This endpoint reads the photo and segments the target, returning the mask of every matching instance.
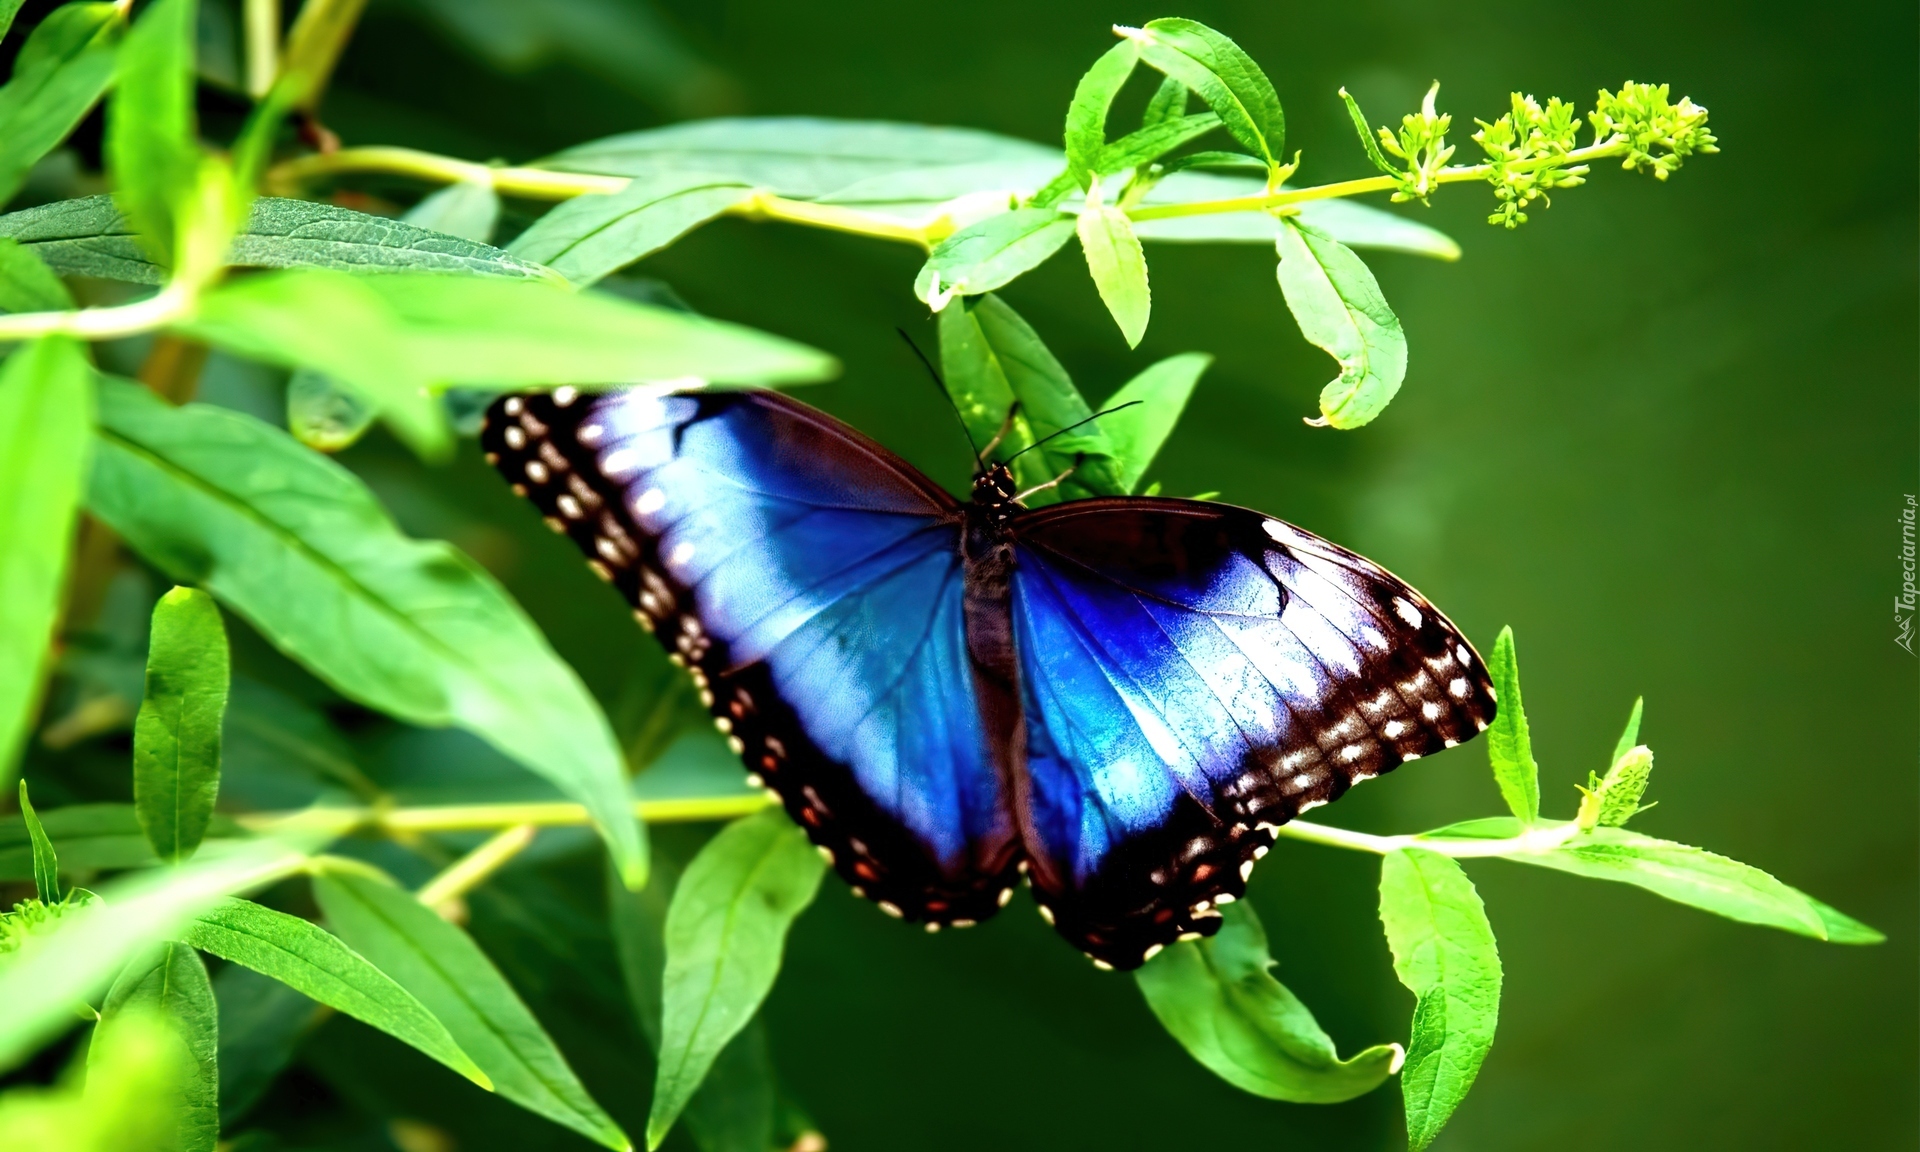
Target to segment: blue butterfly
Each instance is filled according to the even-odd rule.
[[[1101,966],[1135,968],[1171,941],[1213,934],[1280,824],[1397,765],[1474,737],[1496,713],[1485,665],[1459,631],[1414,589],[1369,561],[1262,513],[1209,502],[1116,496],[1025,508],[1005,465],[983,466],[963,504],[902,459],[828,415],[767,391],[579,393],[566,389],[496,400],[481,438],[488,459],[630,600],[637,620],[689,671],[727,740],[860,895],[928,930],[971,925],[997,913],[1025,874],[1046,919]]]

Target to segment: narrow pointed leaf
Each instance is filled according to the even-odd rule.
[[[813,899],[826,866],[803,833],[779,810],[770,809],[725,826],[690,864],[675,891],[667,916],[658,1077],[647,1126],[647,1146],[656,1149],[706,1076],[720,1052],[747,1025],[770,990],[778,972],[788,928]]]
[[[1614,748],[1609,764],[1617,763],[1630,750],[1639,743],[1639,734],[1644,710],[1644,697],[1637,697],[1626,725]]]
[[[1204,353],[1183,353],[1160,361],[1141,372],[1103,403],[1104,410],[1130,405],[1101,418],[1100,424],[1111,444],[1123,493],[1137,493],[1149,466],[1180,417],[1202,373],[1212,364],[1213,357]]]
[[[30,836],[33,865],[33,876],[37,896],[43,903],[52,904],[60,900],[58,860],[51,842],[30,801],[26,780],[19,783],[19,801],[23,820]]]
[[[218,794],[222,729],[230,680],[227,638],[217,605],[205,592],[177,587],[161,598],[154,608],[144,698],[134,725],[134,793],[136,810],[157,858],[174,864],[190,857],[203,839]]]
[[[1220,126],[1219,118],[1210,112],[1167,120],[1127,135],[1102,148],[1091,167],[1100,175],[1108,175],[1147,164]],[[1258,164],[1249,157],[1243,159]]]
[[[120,47],[115,90],[107,112],[105,159],[116,186],[115,199],[156,257],[172,262],[177,244],[175,213],[196,181],[200,162],[194,106],[196,5],[194,0],[157,0],[144,8]]]
[[[1046,261],[1075,234],[1075,219],[1050,208],[1025,208],[992,215],[955,233],[935,247],[915,280],[914,293],[935,311],[942,311],[956,297],[976,296],[996,290]]]
[[[1087,187],[1092,174],[1097,171],[1101,155],[1106,146],[1106,124],[1112,102],[1133,72],[1139,57],[1139,47],[1129,39],[1114,45],[1093,64],[1078,82],[1068,110],[1065,132],[1065,146],[1070,174],[1081,188]]]
[[[1216,937],[1176,943],[1136,973],[1136,980],[1157,1018],[1196,1060],[1236,1087],[1259,1096],[1300,1103],[1338,1103],[1370,1092],[1398,1069],[1402,1053],[1397,1045],[1375,1045],[1343,1061],[1309,1009],[1270,973],[1274,963],[1262,925],[1246,903],[1236,903],[1223,910],[1225,922]]]
[[[505,1098],[610,1149],[627,1150],[632,1143],[585,1090],[553,1041],[493,964],[465,932],[437,916],[408,893],[386,883],[357,874],[331,873],[315,877],[314,894],[329,923],[346,943],[396,981],[432,1013]]]
[[[1323,388],[1319,400],[1321,415],[1315,422],[1345,429],[1366,425],[1384,409],[1401,385],[1406,370],[1407,346],[1399,321],[1387,305],[1370,270],[1353,252],[1321,230],[1291,218],[1283,221],[1276,244],[1280,257],[1277,275],[1283,295],[1304,336],[1337,360],[1341,374]]]
[[[1529,732],[1522,699],[1513,634],[1510,627],[1502,629],[1488,664],[1497,697],[1497,713],[1487,735],[1487,750],[1495,779],[1502,796],[1515,816],[1524,823],[1533,823],[1539,819],[1538,767],[1532,756]]]
[[[1023,488],[1032,488],[1072,469],[1060,486],[1035,492],[1028,500],[1031,507],[1083,496],[1124,494],[1111,444],[1103,430],[1104,419],[1083,424],[1093,413],[1065,370],[1030,325],[1000,298],[989,294],[943,312],[940,323],[942,372],[950,393],[976,444],[984,446],[1000,429],[1015,399],[1021,408],[994,457],[1005,461],[1042,437],[1079,425],[1014,460],[1015,476]]]
[[[1115,208],[1104,207],[1082,211],[1077,219],[1077,230],[1092,278],[1103,302],[1119,327],[1130,348],[1137,347],[1148,325],[1151,303],[1151,296],[1144,254],[1125,213]]]
[[[87,473],[93,417],[92,372],[77,344],[63,337],[47,337],[15,350],[0,367],[0,542],[0,704],[0,780],[7,779],[31,728],[38,707],[68,567],[83,481]]]
[[[360,479],[265,424],[234,412],[198,405],[172,409],[136,386],[105,380],[101,392],[103,419],[89,501],[91,509],[159,569],[206,588],[278,648],[352,700],[422,726],[462,726],[487,740],[586,806],[629,883],[644,883],[645,855],[640,828],[632,817],[618,745],[597,703],[523,612],[483,569],[449,545],[405,538]]]
[[[123,23],[119,5],[110,3],[75,3],[56,8],[29,35],[16,59],[11,80],[0,89],[0,204],[16,195],[32,166],[68,137],[107,90],[115,70],[114,40]]]
[[[1260,67],[1231,39],[1205,25],[1187,19],[1157,19],[1138,29],[1116,29],[1139,44],[1142,61],[1185,85],[1204,100],[1240,144],[1272,167],[1278,166],[1285,154],[1285,120],[1275,88]]]
[[[510,244],[507,249],[521,258],[550,266],[577,286],[586,286],[663,248],[756,193],[753,186],[736,179],[685,172],[669,172],[635,178],[621,191],[608,195],[579,195],[550,210]]]
[[[275,979],[321,1003],[398,1038],[484,1088],[492,1088],[488,1078],[454,1040],[444,1025],[412,994],[332,934],[312,922],[241,899],[231,899],[202,914],[188,928],[184,938],[195,947]]]
[[[1699,848],[1645,836],[1625,829],[1601,826],[1549,852],[1516,852],[1503,858],[1592,878],[1632,884],[1671,900],[1733,919],[1838,943],[1861,944],[1882,942],[1884,935],[1785,884],[1761,870]]]
[[[214,1152],[219,1137],[218,1010],[206,969],[196,951],[184,943],[168,942],[132,961],[111,987],[101,1011],[101,1029],[111,1029],[123,1013],[150,1013],[174,1031],[184,1042],[191,1061],[179,1104],[179,1152]]]
[[[1142,117],[1142,129],[1151,128],[1168,121],[1184,117],[1187,112],[1190,91],[1184,83],[1173,77],[1165,76],[1150,99]]]

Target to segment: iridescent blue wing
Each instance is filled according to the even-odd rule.
[[[989,762],[963,635],[959,506],[901,459],[824,414],[769,392],[707,392],[667,395],[641,390],[591,396],[564,391],[507,397],[494,404],[481,442],[492,461],[634,606],[636,618],[690,669],[721,730],[851,884],[885,910],[933,925],[980,920],[996,911],[1017,876],[1019,841],[999,773]]]
[[[1468,739],[1486,727],[1496,711],[1492,687],[1468,640],[1416,591],[1375,564],[1296,528],[1248,510],[1198,502],[1124,497],[1063,503],[1015,518],[1014,619],[1028,729],[1023,825],[1036,896],[1063,935],[1104,964],[1134,968],[1170,940],[1218,928],[1217,906],[1243,895],[1246,876],[1273,841],[1270,829],[1401,763]]]

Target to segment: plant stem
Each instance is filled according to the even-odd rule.
[[[534,824],[522,823],[508,826],[435,876],[416,893],[418,900],[448,919],[448,907],[454,905],[466,894],[485,881],[532,843],[538,830]]]
[[[1275,836],[1382,855],[1399,849],[1416,848],[1455,858],[1496,857],[1525,852],[1547,851],[1561,846],[1581,833],[1575,822],[1547,822],[1528,829],[1516,837],[1497,839],[1461,839],[1412,835],[1381,836],[1295,820],[1277,827]]]
[[[299,811],[260,813],[241,817],[240,823],[251,830],[262,831],[275,828],[312,829],[342,835],[356,831],[390,834],[497,829],[520,825],[535,827],[583,826],[590,822],[584,806],[573,802],[540,802],[408,807],[321,807]],[[744,794],[731,796],[679,798],[635,802],[632,809],[638,818],[650,823],[691,822],[729,819],[758,811],[770,802],[763,794]]]
[[[32,312],[0,315],[0,341],[24,341],[47,335],[62,334],[85,340],[106,340],[154,330],[186,317],[193,307],[194,293],[188,286],[173,281],[152,297],[124,305],[53,312]]]

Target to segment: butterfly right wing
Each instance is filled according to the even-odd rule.
[[[589,564],[628,596],[637,617],[691,671],[722,732],[851,885],[886,911],[933,926],[982,920],[998,910],[1015,880],[1019,846],[1000,774],[989,755],[966,657],[958,505],[904,461],[823,414],[776,394],[752,391],[673,394],[637,390],[591,396],[563,392],[505,397],[491,408],[482,444],[499,469],[589,556]]]

